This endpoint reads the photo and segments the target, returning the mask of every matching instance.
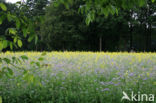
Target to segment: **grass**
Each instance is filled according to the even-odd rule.
[[[51,52],[46,54],[44,61],[41,62],[39,67],[33,64],[32,65],[31,61],[37,61],[41,53],[37,52],[24,52],[12,53],[9,52],[5,53],[0,53],[1,57],[6,57],[10,58],[13,56],[27,55],[30,60],[23,62],[17,66],[19,66],[27,69],[29,73],[26,75],[22,74],[23,70],[20,70],[14,67],[10,67],[14,71],[14,75],[10,77],[4,76],[0,79],[0,95],[2,98],[3,103],[130,103],[134,103],[126,100],[121,101],[123,94],[122,92],[124,91],[130,96],[132,91],[137,94],[139,92],[145,94],[156,94],[156,53],[103,53],[81,52]],[[4,64],[0,64],[0,68],[8,64],[2,63]],[[136,103],[145,103],[145,100]],[[152,103],[156,103],[156,101]]]

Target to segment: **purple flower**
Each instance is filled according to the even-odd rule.
[[[102,92],[106,91],[110,91],[110,89],[108,88],[106,88],[102,90]]]
[[[111,81],[106,84],[111,85],[115,84]]]
[[[120,85],[120,83],[116,83],[116,84],[113,85],[116,86]]]
[[[101,85],[105,85],[105,83],[104,82],[100,82]]]
[[[129,75],[130,77],[135,75],[133,74],[135,73],[130,73]]]
[[[146,77],[142,80],[147,80],[149,78]]]

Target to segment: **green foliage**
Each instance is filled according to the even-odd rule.
[[[40,50],[71,50],[69,51],[76,50],[99,51],[99,38],[102,37],[102,50],[107,51],[130,51],[133,47],[137,51],[142,51],[147,50],[146,47],[150,47],[151,44],[156,45],[155,40],[155,29],[151,27],[151,34],[149,28],[145,28],[145,26],[150,25],[154,26],[155,18],[154,14],[155,8],[155,3],[150,0],[145,1],[145,0],[134,2],[134,4],[129,6],[118,8],[116,8],[120,6],[110,5],[103,5],[104,8],[99,12],[94,9],[94,3],[98,4],[103,1],[98,1],[96,0],[91,2],[87,2],[87,5],[92,7],[91,11],[85,4],[85,1],[78,0],[69,4],[68,8],[67,8],[61,4],[69,1],[60,1],[62,2],[59,6],[57,0],[49,5],[46,10],[47,10],[43,24],[41,26],[41,30],[40,37],[41,43],[39,47],[43,49]],[[122,1],[124,5],[128,5],[127,2]],[[150,50],[155,50],[155,45]],[[146,39],[146,35],[148,35],[147,40]],[[150,37],[154,37],[152,38],[150,42]],[[148,41],[148,46],[147,46],[146,42]],[[154,19],[148,19],[152,17]],[[131,39],[131,33],[133,37]],[[130,2],[132,1],[128,1],[128,3]],[[87,26],[84,24],[88,24]]]
[[[2,19],[2,15],[0,18],[0,26],[2,24],[3,20]]]
[[[28,29],[24,28],[22,29],[23,33],[23,35],[26,39],[28,33]]]
[[[21,40],[17,40],[19,41],[17,42],[19,47],[23,47],[21,46],[23,45]]]
[[[9,34],[17,35],[16,34],[17,32],[15,28],[9,28]]]
[[[35,76],[29,72],[31,71],[26,68],[27,67],[17,66],[23,63],[28,61],[30,59],[25,55],[23,55],[18,58],[18,57],[7,58],[5,56],[3,59],[1,56],[0,61],[0,65],[4,63],[5,64],[7,65],[1,68],[0,69],[3,71],[0,71],[0,80],[3,76],[4,78],[4,75],[8,77],[9,78],[13,77],[14,73],[14,71],[10,68],[16,68],[18,70],[22,70],[23,79],[29,83],[35,83],[34,85],[37,85],[38,83],[36,84],[36,80],[37,80]],[[39,69],[42,67],[40,66],[45,64],[41,62],[45,61],[44,60],[44,56],[46,56],[46,53],[45,53],[41,54],[41,55],[37,61],[34,60],[30,61],[29,61],[31,65],[31,69],[32,68],[31,70]],[[39,82],[38,80],[37,82]],[[25,62],[22,62],[23,61]]]
[[[18,11],[18,15],[9,11],[7,11],[7,9],[4,3],[0,3],[0,6],[3,11],[5,11],[6,12],[1,12],[2,15],[0,19],[0,24],[2,24],[5,19],[7,19],[9,23],[10,22],[15,24],[15,26],[14,28],[10,27],[6,28],[5,33],[6,34],[1,37],[0,38],[0,50],[2,50],[8,47],[9,47],[12,51],[14,44],[16,48],[16,45],[21,48],[23,44],[21,40],[20,34],[21,30],[23,32],[23,36],[26,38],[29,33],[29,39],[31,36],[31,40],[35,38],[33,37],[37,38],[37,34],[36,37],[34,34],[34,30],[33,28],[34,24],[31,19],[28,19],[24,14],[23,9],[27,6],[25,5],[24,5],[19,2],[20,5],[18,6],[20,11],[19,13]],[[4,63],[5,65],[6,66],[2,67],[2,71],[0,71],[0,77],[7,76],[9,78],[11,78],[13,76],[14,72],[11,68],[15,68],[17,69],[24,70],[23,75],[24,75],[23,78],[27,81],[31,83],[35,82],[34,81],[35,76],[33,74],[29,74],[27,68],[21,67],[16,65],[22,63],[21,60],[25,61],[29,59],[28,58],[27,56],[20,56],[20,58],[15,57],[9,58],[4,58],[0,57],[0,65]],[[36,63],[39,69],[40,67],[41,60],[42,61],[43,61],[43,57],[41,57],[39,58],[40,62],[36,62]],[[9,36],[13,39],[11,40],[7,40],[7,36]],[[35,40],[37,43],[37,39],[36,39]],[[42,58],[42,60],[40,59]]]
[[[113,1],[105,0],[84,0],[86,1],[79,0],[73,1],[75,0],[52,0],[50,5],[48,0],[27,0],[25,4],[20,2],[10,5],[12,4],[2,3],[7,6],[7,11],[2,10],[0,20],[1,27],[0,30],[0,36],[1,40],[0,49],[1,51],[12,50],[93,50],[97,51],[99,46],[99,38],[101,35],[102,39],[106,39],[102,42],[104,50],[114,50],[112,51],[120,50],[119,47],[126,48],[123,50],[127,50],[130,40],[129,41],[130,28],[128,28],[129,22],[135,22],[134,27],[141,29],[141,25],[139,28],[139,23],[142,20],[135,20],[131,17],[131,13],[137,13],[140,15],[137,11],[143,8],[149,8],[145,6],[147,6],[148,2],[155,3],[155,0],[127,0],[129,1],[121,0]],[[152,14],[146,21],[151,22],[155,26]],[[139,36],[139,32],[136,29],[132,32],[137,35],[133,38],[137,40],[137,36]],[[142,44],[135,43],[133,44],[140,45],[142,51],[145,44],[141,43]],[[155,32],[152,28],[152,36]],[[2,43],[6,39],[7,43]],[[150,8],[154,10],[154,6]],[[145,13],[141,14],[145,17]],[[117,26],[123,24],[119,28]],[[126,42],[126,46],[122,45]],[[153,38],[153,43],[154,41],[155,35]],[[144,18],[141,17],[137,19]],[[142,41],[147,41],[143,39]],[[144,23],[142,26],[146,24]],[[151,19],[152,21],[148,20]],[[118,30],[123,29],[125,30]],[[21,44],[20,39],[22,42]]]
[[[47,54],[48,53],[44,52],[40,55],[42,56],[46,56]]]
[[[44,59],[45,58],[41,57],[37,59],[40,61],[43,61]]]
[[[50,5],[47,9],[46,14],[44,18],[44,22],[42,23],[40,32],[41,42],[40,48],[45,48],[45,50],[60,50],[67,49],[67,48],[72,50],[74,47],[75,44],[75,48],[82,48],[78,45],[80,45],[81,41],[83,41],[83,35],[85,35],[84,31],[86,31],[86,26],[83,17],[83,15],[81,15],[77,12],[77,8],[79,8],[77,4],[78,4],[82,1],[77,0],[69,9],[67,9],[62,5],[58,6],[60,7],[55,7],[55,6],[52,2]]]
[[[3,43],[0,44],[0,50],[7,49],[10,47],[11,50],[13,50],[15,46],[16,50],[18,46],[19,47],[21,48],[25,43],[23,43],[22,39],[27,39],[28,36],[28,41],[31,42],[33,40],[35,40],[35,44],[37,44],[38,40],[38,38],[35,29],[36,23],[40,21],[38,19],[37,17],[29,18],[29,14],[28,16],[27,13],[32,10],[27,9],[25,8],[29,8],[29,5],[18,2],[18,6],[16,6],[13,4],[8,4],[0,3],[1,8],[5,11],[3,11],[0,14],[1,14],[0,21],[0,25],[4,28],[2,28],[3,30],[1,34],[3,37],[0,36],[1,41],[0,42],[6,40],[8,41],[8,45],[3,46]],[[8,36],[10,38],[12,38],[12,40],[7,40]],[[9,10],[5,9],[7,4]],[[3,25],[8,25],[8,27],[3,27]],[[8,23],[4,24],[4,21]],[[11,11],[14,10],[13,12]],[[12,6],[14,7],[11,7]],[[13,9],[10,9],[11,8]]]
[[[2,103],[2,97],[0,95],[0,103]]]
[[[109,14],[115,15],[113,14],[118,14],[118,10],[123,9],[132,9],[136,7],[141,7],[146,5],[148,0],[121,0],[94,0],[95,1],[89,0],[83,0],[85,1],[80,4],[79,5],[80,8],[79,9],[80,12],[86,14],[86,23],[88,24],[94,20],[95,20],[94,17],[95,13],[97,15],[105,15],[107,18]],[[62,4],[66,5],[64,6],[68,8],[69,8],[69,6],[75,1],[73,0],[58,0],[57,5]],[[150,0],[153,2],[156,0]]]
[[[23,61],[28,60],[28,57],[24,55],[22,56],[21,57]]]
[[[0,6],[3,11],[7,11],[7,7],[4,5],[6,4],[0,3]]]
[[[28,39],[28,42],[31,42],[33,39],[35,35],[31,35]]]
[[[19,19],[17,19],[16,22],[16,28],[19,29],[20,29],[20,26],[21,24]]]
[[[7,58],[3,58],[5,59],[1,59],[8,64],[12,63],[11,62],[11,60]]]
[[[9,77],[13,76],[13,72],[12,69],[11,69],[8,67],[6,68],[7,70],[6,76]],[[3,70],[3,69],[2,68],[2,70]]]
[[[7,40],[3,40],[2,43],[3,44],[3,48],[6,48],[8,45],[8,41]]]

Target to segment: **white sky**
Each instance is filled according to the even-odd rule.
[[[12,3],[16,3],[18,1],[22,1],[20,0],[5,0],[8,2]]]

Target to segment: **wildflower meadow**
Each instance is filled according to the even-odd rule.
[[[0,0],[0,103],[156,103],[156,0]]]
[[[22,55],[26,55],[30,58],[18,64],[13,63],[22,69],[18,69],[14,66],[8,65],[13,71],[12,75],[3,75],[0,80],[0,101],[3,101],[3,103],[135,103],[133,102],[142,103],[156,103],[155,97],[151,95],[155,96],[156,92],[156,53],[123,53],[91,52],[47,52],[43,58],[39,58],[41,54],[40,52],[15,52],[17,53],[9,52],[4,53],[0,53],[1,57],[13,58],[13,56],[18,57]],[[123,92],[130,96],[131,96],[131,92],[135,94],[133,98],[129,97],[132,100],[125,99],[121,100],[124,95]],[[0,72],[2,72],[2,68],[6,65],[3,61],[0,65]],[[23,76],[24,69],[27,69],[27,74]],[[40,64],[36,61],[40,60]],[[142,94],[148,94],[143,96]],[[10,72],[9,70],[5,72]]]

